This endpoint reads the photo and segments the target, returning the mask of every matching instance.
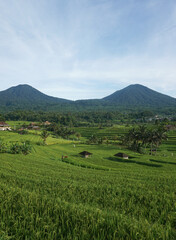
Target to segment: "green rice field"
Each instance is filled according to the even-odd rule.
[[[88,145],[83,141],[95,133],[99,136],[118,136],[124,134],[128,128],[115,126],[116,127],[100,129],[96,128],[81,128],[77,130],[82,136],[80,141],[66,140],[49,136],[46,141],[48,145],[42,146],[36,144],[41,140],[39,132],[31,132],[25,136],[17,133],[0,131],[0,138],[7,142],[30,140],[32,147],[32,152],[27,155],[20,154],[0,153],[0,240],[110,240],[121,239],[130,240],[135,239],[142,240],[176,240],[176,131],[170,132],[168,140],[161,145],[156,155],[142,155],[128,150],[117,144]],[[89,158],[83,158],[78,154],[85,150],[94,154]],[[119,152],[123,152],[129,155],[129,159],[118,158],[113,155]],[[62,160],[62,156],[68,157]]]

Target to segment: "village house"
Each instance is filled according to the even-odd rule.
[[[92,153],[91,153],[87,151],[84,151],[79,153],[82,157],[86,158],[91,157]]]
[[[114,156],[123,158],[124,159],[128,159],[130,157],[126,154],[124,153],[120,153],[120,152],[114,155]]]
[[[33,126],[33,128],[31,129],[36,130],[40,130],[40,127],[38,126]]]
[[[0,122],[0,131],[7,131],[5,130],[11,131],[11,130],[10,126],[6,123],[4,122]]]
[[[48,121],[46,121],[42,124],[46,126],[48,126],[52,124]]]
[[[29,124],[27,128],[27,129],[32,130],[40,130],[40,128],[37,124],[36,126],[36,123],[33,122]]]

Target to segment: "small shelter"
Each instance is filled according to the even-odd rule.
[[[91,156],[93,154],[87,151],[84,151],[79,153],[82,157],[87,158]]]
[[[120,152],[114,155],[115,156],[120,157],[124,159],[128,159],[130,157],[126,154],[124,153],[120,153]]]

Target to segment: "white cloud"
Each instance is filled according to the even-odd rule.
[[[126,4],[122,1],[104,0],[100,1],[76,0],[55,1],[13,0],[0,1],[0,68],[1,90],[22,83],[27,83],[49,94],[53,94],[54,96],[74,99],[103,97],[108,94],[130,84],[139,83],[171,95],[176,96],[175,78],[176,52],[175,44],[176,38],[176,3],[171,0],[166,7],[164,1],[145,1],[140,2],[132,1],[127,1]],[[141,21],[144,26],[141,28]]]

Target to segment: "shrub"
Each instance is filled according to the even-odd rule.
[[[10,153],[14,154],[18,154],[21,153],[21,147],[19,143],[17,141],[16,143],[12,143],[10,146],[10,150],[9,148]]]
[[[31,141],[26,141],[22,143],[21,148],[21,152],[25,155],[29,154],[31,152],[32,148],[30,142]]]
[[[28,131],[26,130],[22,130],[18,132],[19,134],[23,135],[28,134]]]
[[[22,153],[22,154],[26,155],[30,153],[32,149],[30,142],[31,141],[24,141],[26,142],[21,142],[21,144],[17,142],[11,144],[9,150],[10,153],[13,154],[18,154]]]

